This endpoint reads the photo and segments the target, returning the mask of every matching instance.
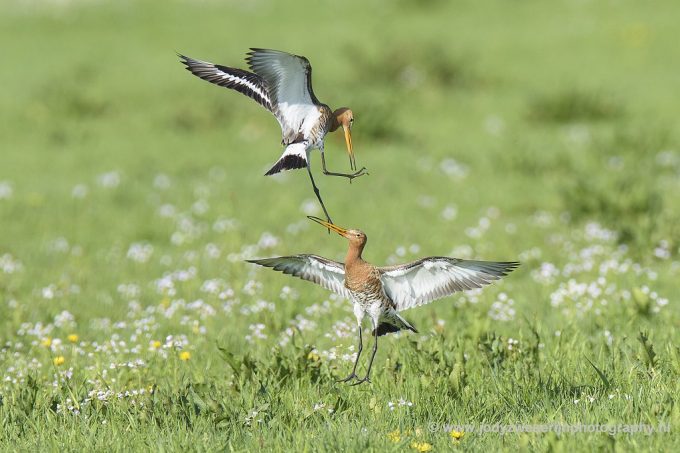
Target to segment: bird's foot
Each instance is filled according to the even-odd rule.
[[[350,174],[349,177],[350,181],[355,178],[361,176],[365,175],[369,175],[368,171],[367,171],[366,167],[361,167],[363,168],[359,170],[354,173]]]
[[[350,375],[345,378],[336,380],[336,382],[347,382],[358,377],[353,371]]]
[[[350,180],[350,182],[355,178],[365,175],[366,175],[370,174],[367,172],[365,167],[361,167],[363,168],[353,173],[339,173],[327,171],[326,169],[323,169],[323,173],[328,176],[331,176],[344,177]]]
[[[357,381],[349,385],[354,386],[364,383],[364,382],[371,383],[371,382],[368,376],[367,376],[362,379],[358,379]]]

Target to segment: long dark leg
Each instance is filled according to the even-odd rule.
[[[320,203],[325,215],[328,222],[333,223],[326,209],[319,192],[318,188],[315,183],[311,170],[311,168],[308,160],[307,163],[307,168],[308,172],[313,188],[318,200]]]
[[[361,353],[363,348],[362,337],[362,329],[360,325],[358,329],[359,331],[359,342],[357,356],[353,366],[352,372],[346,378],[338,380],[337,382],[347,382],[352,379],[357,377],[356,372],[357,367]]]
[[[354,173],[349,174],[333,172],[328,171],[326,167],[325,159],[325,155],[323,149],[321,151],[321,156],[323,173],[326,175],[346,177],[350,180],[368,173],[365,167],[358,171]]]
[[[372,366],[378,347],[378,331],[377,326],[374,330],[374,344],[366,375],[363,379],[361,379],[350,385],[356,385],[360,384],[364,382],[370,382],[370,373]]]

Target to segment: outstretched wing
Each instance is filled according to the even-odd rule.
[[[338,262],[315,255],[305,254],[289,256],[252,260],[247,260],[248,262],[271,268],[275,270],[313,282],[348,299],[352,298],[349,291],[344,285],[345,272],[343,264]]]
[[[253,72],[264,79],[268,88],[274,113],[281,125],[284,132],[289,131],[296,133],[300,131],[305,119],[318,115],[319,100],[314,95],[311,82],[312,68],[307,58],[276,50],[252,48],[246,60]]]
[[[251,48],[246,60],[252,71],[266,81],[270,91],[273,103],[306,104],[315,104],[319,103],[313,92],[311,80],[312,69],[309,60],[305,57],[270,49]]]
[[[519,262],[499,262],[464,260],[445,257],[428,257],[406,264],[379,268],[385,292],[393,301],[396,305],[397,310],[403,310],[425,304],[457,292],[481,287],[501,278],[509,273],[519,266]]]
[[[179,54],[181,61],[191,73],[204,80],[226,88],[233,89],[251,98],[273,113],[274,113],[273,104],[266,81],[260,76],[245,70],[218,65],[209,62],[198,60]]]

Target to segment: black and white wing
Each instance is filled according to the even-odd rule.
[[[273,107],[271,96],[265,79],[258,75],[245,70],[218,65],[208,62],[195,59],[179,54],[181,61],[191,73],[204,80],[226,88],[233,89],[251,98],[273,113],[275,113]]]
[[[274,113],[281,125],[284,135],[288,131],[300,132],[306,118],[308,123],[313,123],[318,115],[319,100],[314,95],[311,82],[312,68],[307,58],[276,50],[252,48],[246,60],[253,72],[264,79],[268,88]]]
[[[501,278],[509,273],[519,266],[519,262],[499,262],[464,260],[455,258],[441,257],[428,257],[406,264],[379,268],[384,289],[386,293],[396,305],[397,310],[403,310],[425,304],[457,292],[481,287]]]
[[[345,271],[342,263],[324,258],[316,255],[304,254],[299,255],[268,258],[264,259],[250,260],[246,260],[248,262],[271,268],[278,271],[315,283],[348,299],[352,298],[349,291],[344,285]]]

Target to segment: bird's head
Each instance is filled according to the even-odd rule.
[[[351,244],[362,249],[366,243],[367,237],[365,233],[360,230],[356,229],[346,229],[338,226],[334,224],[313,216],[308,216],[308,218],[331,230],[335,231],[335,232],[349,240],[350,244]]]
[[[349,155],[351,168],[355,171],[356,167],[353,150],[351,134],[351,128],[354,120],[353,117],[353,112],[349,108],[343,107],[333,111],[333,118],[330,130],[332,132],[341,127],[343,128],[348,154]]]

